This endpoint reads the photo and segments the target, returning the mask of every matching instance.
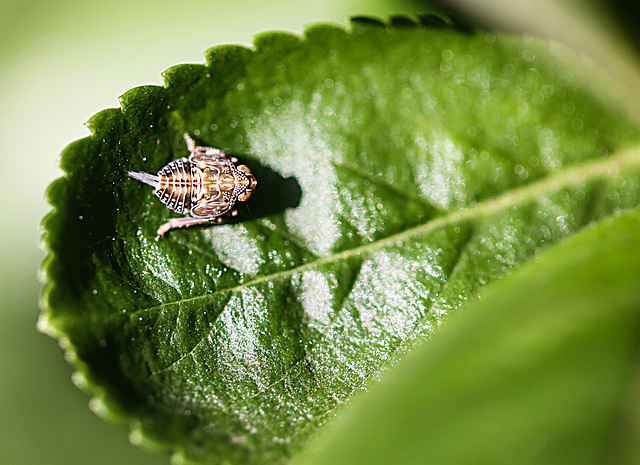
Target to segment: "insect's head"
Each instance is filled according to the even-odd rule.
[[[243,183],[245,188],[244,193],[240,196],[238,198],[239,201],[247,201],[253,194],[255,190],[257,185],[257,181],[255,177],[251,172],[249,168],[245,165],[240,165],[236,168],[245,174],[246,178]]]

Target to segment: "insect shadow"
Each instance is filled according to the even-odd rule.
[[[238,202],[235,206],[238,212],[236,216],[225,215],[221,224],[232,224],[277,214],[289,208],[296,208],[300,203],[302,195],[302,188],[295,177],[289,177],[285,178],[272,169],[254,160],[240,155],[228,154],[227,157],[235,157],[239,160],[239,164],[245,164],[249,166],[258,183],[254,195],[246,202]]]

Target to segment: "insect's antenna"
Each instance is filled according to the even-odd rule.
[[[145,172],[139,172],[129,171],[128,174],[132,178],[156,188],[158,187],[160,181],[159,176],[150,174]]]

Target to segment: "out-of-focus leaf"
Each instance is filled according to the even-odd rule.
[[[616,98],[637,121],[639,117],[638,108],[640,104],[640,36],[640,7],[637,3],[623,0],[520,0],[512,2],[501,0],[435,0],[438,4],[467,18],[468,21],[481,21],[492,29],[522,32],[559,41],[599,63],[599,71],[587,73],[583,76],[586,82],[595,87],[604,87],[610,98]],[[606,79],[605,74],[614,80]]]
[[[254,50],[229,45],[210,49],[206,65],[180,65],[165,72],[166,87],[139,87],[122,96],[122,108],[100,112],[88,123],[94,135],[69,145],[61,157],[66,176],[52,185],[47,196],[55,209],[44,222],[44,239],[50,255],[44,267],[48,281],[40,327],[59,339],[77,370],[76,383],[93,394],[92,406],[102,415],[131,423],[133,440],[173,451],[177,456],[215,463],[280,463],[295,454],[355,392],[359,391],[411,343],[430,334],[442,319],[492,281],[533,258],[542,249],[617,211],[639,204],[640,153],[634,148],[640,131],[581,85],[554,46],[528,39],[462,31],[431,19],[428,28],[398,17],[391,26],[358,19],[349,32],[323,24],[306,29],[304,38],[271,32],[257,37]],[[156,230],[171,214],[148,187],[126,177],[127,170],[156,171],[169,161],[187,154],[182,134],[192,134],[200,145],[216,146],[250,166],[260,183],[236,223],[172,231],[160,241],[154,240]]]
[[[542,258],[490,287],[481,298],[454,316],[443,329],[393,370],[365,396],[357,400],[328,434],[298,464],[432,464],[451,465],[512,463],[581,465],[590,464],[636,464],[640,456],[638,409],[640,301],[640,209],[604,223],[542,254]]]

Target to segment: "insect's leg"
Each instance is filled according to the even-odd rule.
[[[187,227],[195,225],[209,223],[217,220],[220,221],[220,217],[197,217],[193,218],[187,217],[181,218],[172,218],[166,223],[160,226],[157,232],[156,240],[158,240],[167,232],[172,229]]]
[[[192,160],[194,156],[201,156],[217,158],[226,158],[226,155],[220,150],[215,148],[209,147],[204,147],[200,146],[196,147],[195,142],[189,135],[189,134],[185,132],[184,137],[187,143],[188,150],[191,152],[190,160]]]
[[[226,158],[224,153],[217,149],[210,148],[206,147],[197,147],[195,152],[191,153],[189,157],[189,161],[193,163],[205,165],[213,159]]]
[[[226,155],[220,150],[215,148],[207,147],[198,147],[197,150],[201,150],[207,155],[217,158],[226,158]]]
[[[185,141],[186,141],[189,152],[194,153],[196,149],[195,141],[190,137],[188,133],[185,133],[184,136]]]

